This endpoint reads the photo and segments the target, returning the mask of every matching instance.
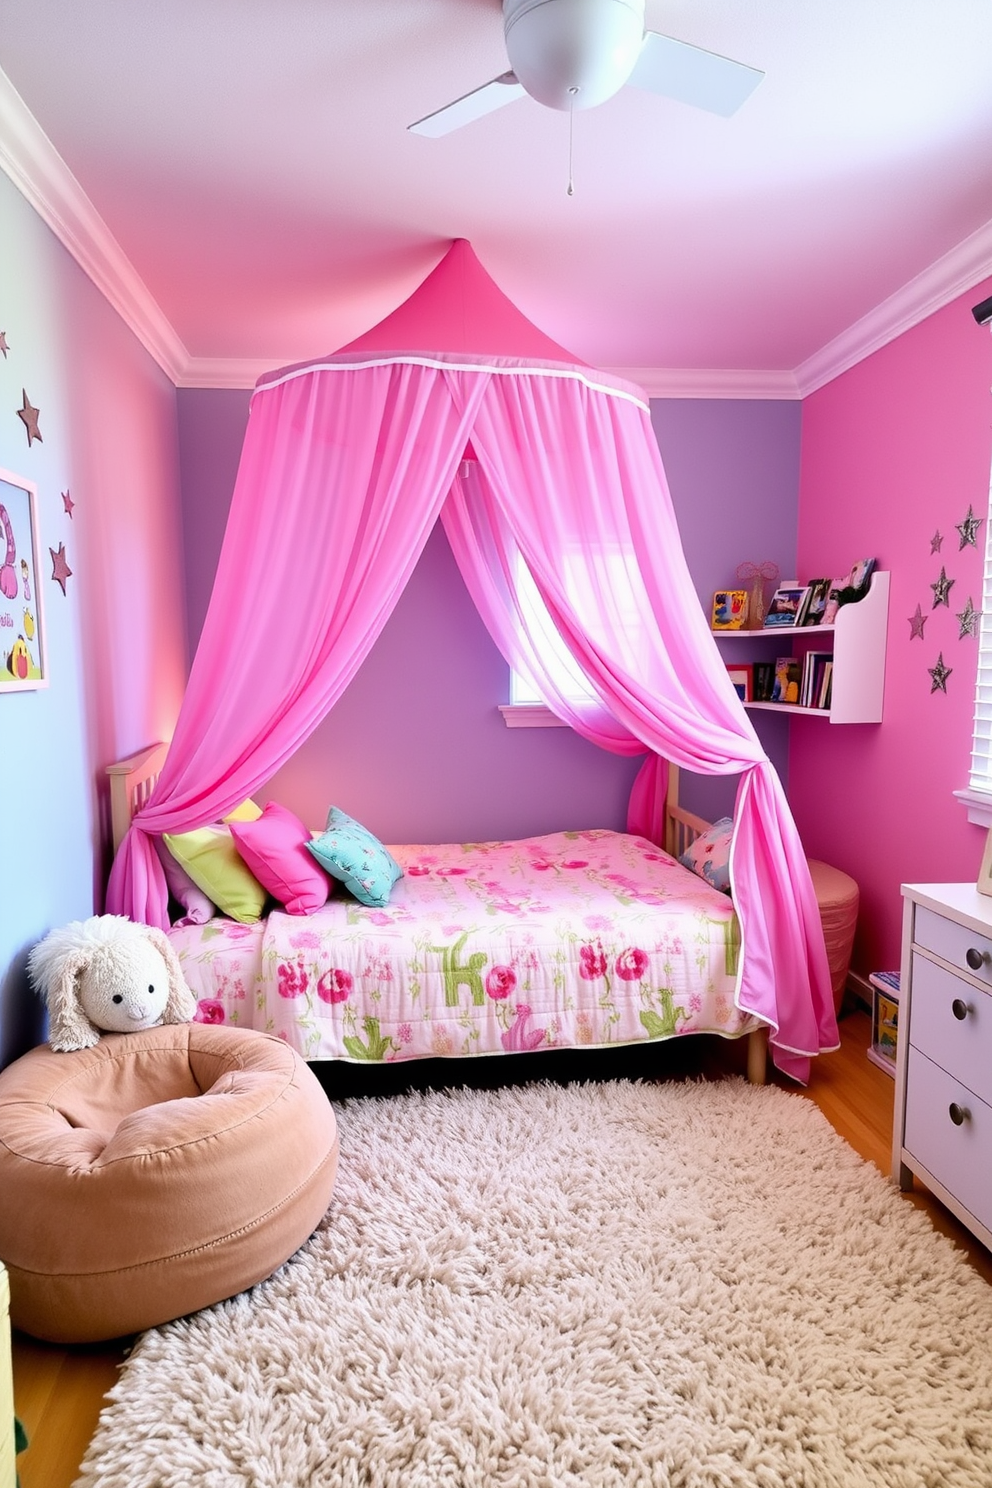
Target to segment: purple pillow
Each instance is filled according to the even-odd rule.
[[[170,853],[162,837],[157,837],[153,840],[164,870],[167,886],[171,897],[184,908],[186,915],[175,924],[204,924],[217,914],[217,907],[196,884],[185,870]]]
[[[329,896],[330,880],[305,847],[311,839],[310,832],[295,814],[275,802],[268,802],[257,819],[250,821],[229,821],[229,828],[240,856],[262,886],[291,915],[307,915],[321,907]]]

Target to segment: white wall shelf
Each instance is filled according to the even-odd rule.
[[[878,723],[882,717],[890,573],[877,571],[872,574],[868,591],[861,600],[841,607],[833,624],[803,627],[787,626],[747,630],[717,630],[712,632],[718,640],[749,640],[761,644],[761,656],[768,657],[767,643],[787,639],[791,650],[796,636],[814,643],[830,637],[833,647],[833,664],[830,707],[826,709],[768,702],[745,702],[747,710],[800,714],[828,719],[833,723]],[[801,656],[806,648],[800,647],[795,653]],[[785,654],[785,649],[779,646],[779,654]]]

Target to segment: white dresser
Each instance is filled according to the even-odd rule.
[[[992,1249],[992,899],[979,894],[972,883],[903,885],[904,909],[893,1145],[893,1175],[903,1189],[911,1188],[914,1174],[988,1247]]]

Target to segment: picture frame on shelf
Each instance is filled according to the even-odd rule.
[[[742,702],[747,703],[753,701],[753,668],[751,664],[727,664],[727,671],[734,688]]]
[[[804,603],[808,585],[785,585],[778,588],[772,598],[765,616],[763,629],[793,628],[799,623],[797,618]]]
[[[984,850],[976,886],[978,891],[984,895],[992,897],[992,828],[988,829]]]
[[[37,516],[37,487],[33,482],[0,468],[0,692],[35,690],[48,687],[47,637],[43,609],[41,554]]]
[[[786,704],[795,706],[799,705],[802,667],[801,661],[795,657],[779,657],[775,663],[775,673],[771,699],[773,703]]]
[[[745,628],[748,615],[748,592],[743,589],[721,589],[714,592],[711,613],[711,629],[715,631],[728,630],[740,630]]]

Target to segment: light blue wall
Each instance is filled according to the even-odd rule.
[[[151,741],[173,721],[184,681],[184,603],[180,551],[175,393],[171,384],[10,181],[0,174],[0,325],[10,349],[0,360],[0,467],[37,484],[41,584],[50,684],[46,689],[0,694],[0,1065],[44,1036],[40,1005],[28,988],[23,968],[29,948],[49,929],[100,910],[110,842],[104,764]],[[39,413],[42,441],[30,443],[18,414],[24,391]],[[63,543],[71,572],[65,595],[52,578],[51,550]],[[71,518],[64,509],[63,490],[76,503]]]

